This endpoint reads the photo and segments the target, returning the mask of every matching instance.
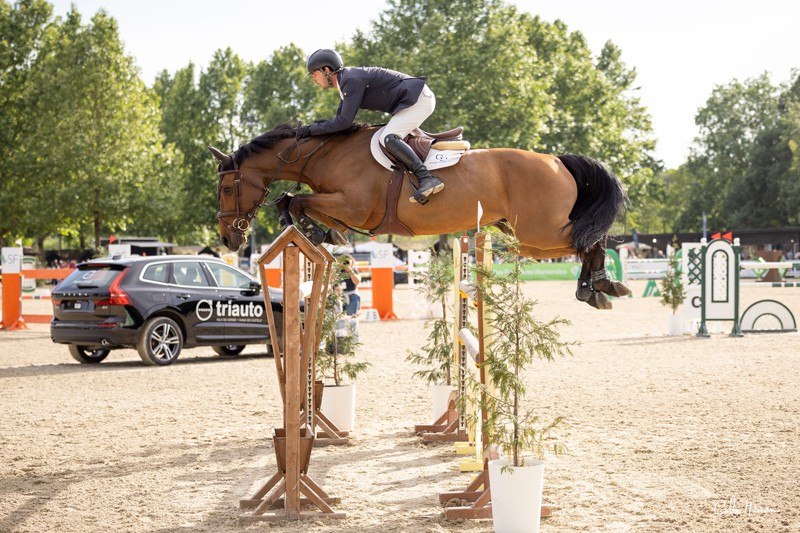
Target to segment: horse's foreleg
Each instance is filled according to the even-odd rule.
[[[347,206],[345,196],[339,192],[330,194],[305,194],[294,196],[288,206],[290,214],[294,216],[305,233],[314,243],[325,242],[338,245],[346,244],[347,240],[341,232],[345,231],[348,227],[324,212],[324,210],[336,212],[337,208],[343,213]],[[327,233],[313,221],[315,220],[330,228]]]
[[[285,192],[276,199],[275,204],[276,209],[278,212],[278,220],[280,225],[281,231],[287,227],[292,225],[293,223],[292,217],[289,210],[289,206],[293,197],[292,193]]]

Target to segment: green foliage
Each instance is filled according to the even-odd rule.
[[[426,321],[426,325],[430,330],[426,345],[418,352],[407,351],[406,361],[426,368],[414,372],[413,376],[421,378],[431,384],[441,384],[452,385],[454,360],[452,331],[454,326],[453,321],[448,312],[453,307],[454,275],[452,254],[441,252],[432,256],[427,270],[421,276],[421,285],[418,290],[424,297],[426,302],[439,305],[441,309],[441,317],[430,321]]]
[[[152,201],[163,195],[156,183],[149,182],[158,160],[167,158],[157,130],[158,116],[153,95],[139,79],[132,58],[125,55],[115,20],[100,10],[85,26],[74,7],[63,20],[52,24],[37,47],[29,72],[31,83],[24,95],[27,128],[16,140],[26,151],[20,155],[26,163],[17,177],[24,186],[24,208],[30,212],[45,214],[25,221],[20,230],[37,235],[73,230],[94,235],[94,247],[99,246],[100,235],[106,232],[123,230],[137,218],[153,218]]]
[[[797,164],[796,148],[800,139],[800,72],[794,71],[791,82],[777,86],[773,85],[766,74],[742,81],[737,80],[716,87],[695,118],[700,132],[687,162],[668,177],[662,219],[675,221],[667,231],[699,231],[702,227],[702,213],[706,213],[709,228],[720,230],[740,228],[774,227],[800,224],[800,169]]]
[[[363,372],[369,368],[370,364],[366,362],[353,361],[357,348],[361,345],[354,330],[349,325],[350,318],[343,314],[343,310],[347,296],[342,293],[340,283],[345,279],[344,264],[341,259],[336,262],[332,276],[334,287],[330,290],[324,306],[324,311],[320,336],[322,341],[317,354],[317,368],[321,376],[330,380],[337,386],[344,384],[345,379],[354,380]]]
[[[678,308],[682,305],[685,300],[686,294],[681,279],[681,263],[677,253],[678,249],[677,238],[673,236],[672,245],[672,252],[668,257],[668,268],[666,273],[660,282],[661,288],[661,304],[671,307],[673,315],[677,313]]]
[[[499,252],[502,262],[513,264],[511,274],[501,275],[489,268],[475,267],[482,281],[477,286],[486,306],[493,312],[489,321],[492,331],[491,341],[487,347],[483,365],[491,386],[472,385],[488,415],[486,426],[488,442],[497,445],[506,452],[511,466],[524,466],[524,452],[530,451],[541,458],[547,450],[560,454],[566,448],[554,436],[554,431],[563,421],[562,416],[544,424],[540,417],[523,405],[527,392],[524,369],[536,360],[552,361],[558,356],[571,354],[572,344],[561,340],[558,328],[571,323],[558,317],[546,322],[539,321],[533,314],[536,303],[522,293],[521,273],[528,259],[506,252]],[[520,245],[513,234],[501,235],[501,242],[507,251],[515,249]]]

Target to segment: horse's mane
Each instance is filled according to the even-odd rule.
[[[287,123],[284,123],[277,126],[271,130],[264,133],[239,146],[235,154],[237,164],[241,164],[246,159],[252,155],[272,149],[276,144],[285,139],[296,136],[297,128]],[[349,128],[331,135],[347,135],[363,129],[372,127],[371,124],[352,124]]]

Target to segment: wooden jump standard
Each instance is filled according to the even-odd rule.
[[[443,512],[446,519],[485,519],[492,518],[491,496],[488,467],[488,460],[499,458],[495,448],[489,441],[486,431],[487,414],[484,407],[485,399],[481,398],[481,413],[475,428],[470,428],[475,446],[476,462],[482,462],[483,466],[479,473],[464,491],[440,493],[439,500],[441,505],[446,505],[453,500],[469,501],[472,505],[445,507]],[[491,386],[483,364],[487,339],[491,339],[490,329],[491,325],[490,315],[491,311],[484,306],[482,294],[478,291],[477,298],[478,352],[475,356],[475,363],[478,368],[481,386]],[[491,237],[480,231],[475,234],[475,243],[476,263],[487,269],[492,266],[492,256]],[[555,506],[541,505],[541,517],[550,517]],[[464,314],[461,324],[461,328],[467,327],[466,314]],[[465,342],[460,342],[459,350],[466,352]],[[462,259],[462,265],[468,265],[468,256]],[[460,340],[460,328],[456,336],[456,343]],[[461,279],[468,279],[468,272],[462,275]],[[465,301],[458,304],[463,306],[469,298],[461,298]],[[478,285],[484,280],[479,274]],[[480,431],[476,431],[479,425]],[[462,467],[462,471],[467,469]]]
[[[290,226],[281,234],[258,260],[280,391],[284,407],[283,419],[284,427],[275,429],[273,438],[278,471],[267,480],[250,499],[240,499],[240,508],[251,511],[239,514],[242,521],[271,521],[326,517],[345,518],[345,513],[335,513],[329,504],[340,503],[340,499],[331,497],[307,474],[315,433],[314,422],[317,418],[310,412],[314,407],[314,380],[313,368],[319,342],[318,324],[327,294],[326,280],[330,278],[331,258],[315,247],[295,227]],[[283,253],[283,301],[284,315],[282,340],[283,351],[278,343],[264,266],[277,257],[279,253]],[[300,253],[314,264],[311,296],[305,303],[305,323],[300,322]],[[316,511],[301,511],[301,505],[315,505]]]
[[[427,442],[464,442],[468,441],[466,418],[466,413],[458,409],[458,398],[466,398],[466,376],[468,355],[464,346],[459,340],[458,333],[463,324],[466,324],[468,312],[468,300],[461,297],[459,283],[469,277],[469,237],[465,235],[455,240],[454,253],[454,270],[455,274],[454,291],[454,309],[455,313],[454,328],[454,359],[458,370],[457,379],[457,391],[451,394],[447,408],[443,414],[430,425],[415,425],[415,431],[422,434],[422,439]]]
[[[343,445],[349,442],[348,436],[349,432],[339,429],[337,425],[325,415],[321,408],[322,395],[324,391],[324,385],[322,381],[316,379],[316,357],[311,357],[309,363],[306,382],[307,387],[314,387],[313,391],[307,391],[307,400],[305,412],[313,414],[313,419],[306,414],[306,424],[310,427],[318,427],[313,444],[314,447],[333,445]],[[327,265],[325,272],[324,287],[331,288],[331,278],[336,260],[334,256],[323,247],[319,245],[318,249],[326,259]],[[320,304],[320,313],[318,314],[314,347],[319,347],[320,345],[325,306],[325,298]],[[314,262],[305,257],[304,273],[306,282],[313,283],[315,268]],[[305,298],[305,306],[311,306],[309,294]]]

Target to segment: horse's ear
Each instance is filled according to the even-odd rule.
[[[210,145],[208,145],[207,148],[218,161],[224,165],[227,165],[231,163],[231,158],[227,155],[221,152],[221,151]]]

